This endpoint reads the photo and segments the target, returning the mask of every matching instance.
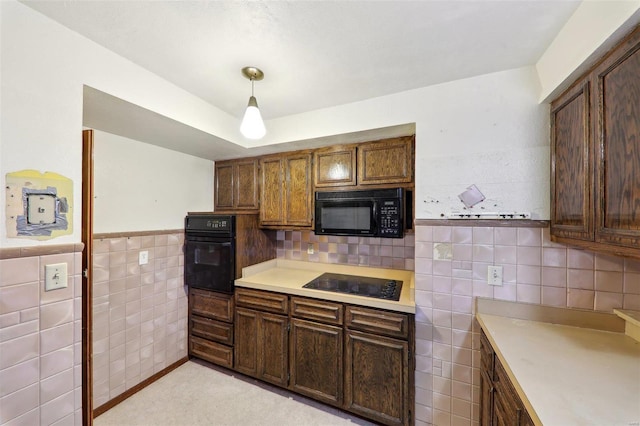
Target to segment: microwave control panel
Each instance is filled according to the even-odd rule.
[[[379,229],[379,233],[381,237],[402,237],[403,233],[402,222],[402,213],[399,199],[388,199],[379,201],[378,223]]]

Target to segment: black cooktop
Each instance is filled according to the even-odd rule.
[[[331,273],[325,273],[302,287],[307,288],[376,298],[397,301],[399,300],[402,286],[402,281],[395,280],[374,278]]]

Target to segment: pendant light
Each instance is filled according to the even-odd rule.
[[[261,81],[264,77],[264,73],[259,69],[255,67],[244,67],[242,70],[242,74],[251,81],[252,92],[240,128],[241,133],[246,137],[250,139],[260,139],[265,135],[266,131],[260,112],[258,108],[257,101],[254,95],[254,81]]]

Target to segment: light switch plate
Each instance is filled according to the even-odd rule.
[[[503,267],[499,266],[489,265],[488,268],[488,272],[487,281],[488,285],[498,286],[502,286],[503,282]]]
[[[67,272],[67,263],[61,263],[55,264],[45,265],[45,291],[48,291],[68,287]]]
[[[139,265],[143,265],[148,263],[149,258],[148,257],[148,251],[140,251],[139,254]]]

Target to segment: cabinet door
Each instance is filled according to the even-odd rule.
[[[258,330],[259,312],[242,308],[237,308],[235,318],[235,334],[234,338],[235,344],[235,369],[242,373],[255,377],[258,377]]]
[[[409,424],[409,408],[408,403],[410,399],[409,388],[409,347],[408,342],[349,330],[347,329],[345,343],[345,408],[354,412],[388,425]]]
[[[285,218],[285,225],[307,227],[312,225],[312,214],[311,210],[313,193],[312,194],[311,175],[311,153],[289,156],[285,159],[286,179],[285,184],[286,190],[285,201],[286,199]]]
[[[240,307],[236,309],[235,336],[235,369],[240,372],[282,386],[286,386],[288,377],[288,320],[286,316],[257,311]]]
[[[235,195],[234,199],[235,203],[235,208],[239,210],[258,210],[259,206],[258,185],[258,159],[248,159],[235,162],[235,176],[234,180],[235,186]]]
[[[297,319],[292,319],[291,347],[290,358],[291,365],[290,372],[290,388],[294,391],[304,394],[320,401],[334,405],[341,405],[343,395],[343,328]]]
[[[636,251],[640,244],[640,68],[640,31],[636,31],[594,70],[596,97],[594,104],[597,106],[596,135],[599,145],[597,163],[598,189],[596,203],[596,241],[617,246],[635,247]]]
[[[215,164],[214,173],[215,184],[214,185],[214,205],[215,210],[226,210],[234,208],[234,170],[233,163],[225,162]]]
[[[357,148],[357,158],[358,180],[358,185],[403,183],[410,183],[413,179],[413,136],[404,137],[384,140],[360,144]]]
[[[288,318],[284,316],[264,312],[260,314],[258,328],[258,340],[259,346],[258,357],[259,361],[258,368],[258,378],[282,386],[287,386],[288,378]]]
[[[285,199],[284,176],[284,160],[279,157],[270,157],[261,160],[260,165],[261,170],[260,173],[261,178],[260,193],[260,221],[261,225],[280,225],[284,224],[284,203]]]
[[[350,186],[356,185],[356,150],[355,146],[339,146],[327,148],[319,149],[314,152],[315,187],[319,188],[323,187]]]
[[[590,241],[594,239],[593,181],[592,130],[590,116],[590,80],[586,79],[581,83],[575,86],[552,104],[551,117],[551,234],[557,237],[581,239]]]

